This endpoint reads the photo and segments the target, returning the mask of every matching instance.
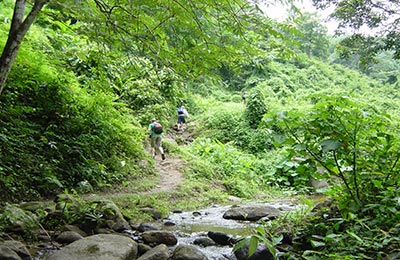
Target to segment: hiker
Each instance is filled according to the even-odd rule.
[[[247,93],[247,91],[244,91],[242,95],[242,101],[244,105],[246,105]]]
[[[152,154],[154,159],[158,153],[161,154],[162,160],[165,160],[165,155],[162,146],[162,128],[161,124],[158,123],[155,118],[152,118],[150,123],[148,127],[148,132],[151,139]]]
[[[177,121],[178,126],[178,130],[180,130],[183,125],[186,127],[186,121],[185,117],[191,118],[190,117],[187,111],[183,105],[177,109],[178,117],[178,123]]]

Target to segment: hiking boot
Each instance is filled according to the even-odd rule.
[[[165,160],[165,155],[163,154],[161,154],[162,160]]]

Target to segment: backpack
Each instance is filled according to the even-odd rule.
[[[155,134],[161,134],[163,132],[163,128],[161,124],[157,123],[154,123],[154,128],[153,130]]]
[[[181,107],[179,107],[177,112],[179,113],[177,114],[184,114],[183,108]]]

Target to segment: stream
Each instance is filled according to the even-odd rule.
[[[188,212],[176,211],[163,220],[162,230],[173,232],[178,241],[177,245],[170,248],[172,249],[181,244],[188,245],[192,245],[196,247],[210,260],[237,260],[232,251],[233,247],[231,246],[214,245],[205,247],[193,244],[197,238],[208,238],[208,232],[220,232],[234,238],[238,238],[245,237],[251,234],[253,229],[260,224],[256,221],[248,221],[228,219],[223,218],[225,213],[232,208],[236,207],[271,207],[279,211],[280,214],[298,209],[302,205],[297,205],[290,201],[262,203],[249,202],[233,205],[216,205],[200,210]],[[43,248],[37,257],[32,258],[36,260],[46,259],[46,257],[52,250]],[[132,232],[131,235],[134,240],[135,232]]]
[[[245,237],[251,234],[253,229],[259,225],[257,222],[251,221],[243,221],[227,219],[223,218],[224,213],[233,207],[230,205],[226,206],[214,205],[215,206],[200,210],[191,212],[173,213],[164,221],[173,222],[175,225],[171,227],[163,228],[168,230],[173,231],[178,239],[178,244],[187,244],[196,246],[207,256],[209,260],[237,259],[233,255],[231,246],[215,246],[201,247],[193,244],[193,242],[196,238],[203,237],[207,237],[207,233],[210,231],[224,233],[236,238]],[[286,212],[294,210],[300,206],[298,205],[294,205],[291,201],[285,202],[261,203],[247,203],[239,206],[271,206],[278,209],[283,212]]]

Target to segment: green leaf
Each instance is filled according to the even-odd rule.
[[[376,187],[380,189],[383,189],[383,186],[381,181],[377,180],[372,180],[372,182],[374,185]]]
[[[272,241],[273,245],[279,245],[277,244],[281,243],[282,239],[283,239],[283,235],[281,235],[277,237],[272,237]]]
[[[358,236],[354,233],[350,231],[347,231],[347,233],[361,243],[363,243],[363,239]]]
[[[248,254],[249,258],[256,252],[258,244],[258,238],[253,236],[250,239],[249,243],[249,247]]]
[[[306,144],[298,144],[294,146],[294,149],[297,151],[305,151],[307,147]]]
[[[334,151],[340,148],[341,147],[341,143],[339,141],[331,139],[329,139],[322,141],[321,144],[320,143],[323,152],[327,152]]]
[[[323,242],[312,240],[311,239],[311,244],[313,248],[324,247],[325,245],[325,243]]]
[[[274,142],[275,142],[280,145],[284,144],[287,139],[285,135],[275,134],[273,136]]]

